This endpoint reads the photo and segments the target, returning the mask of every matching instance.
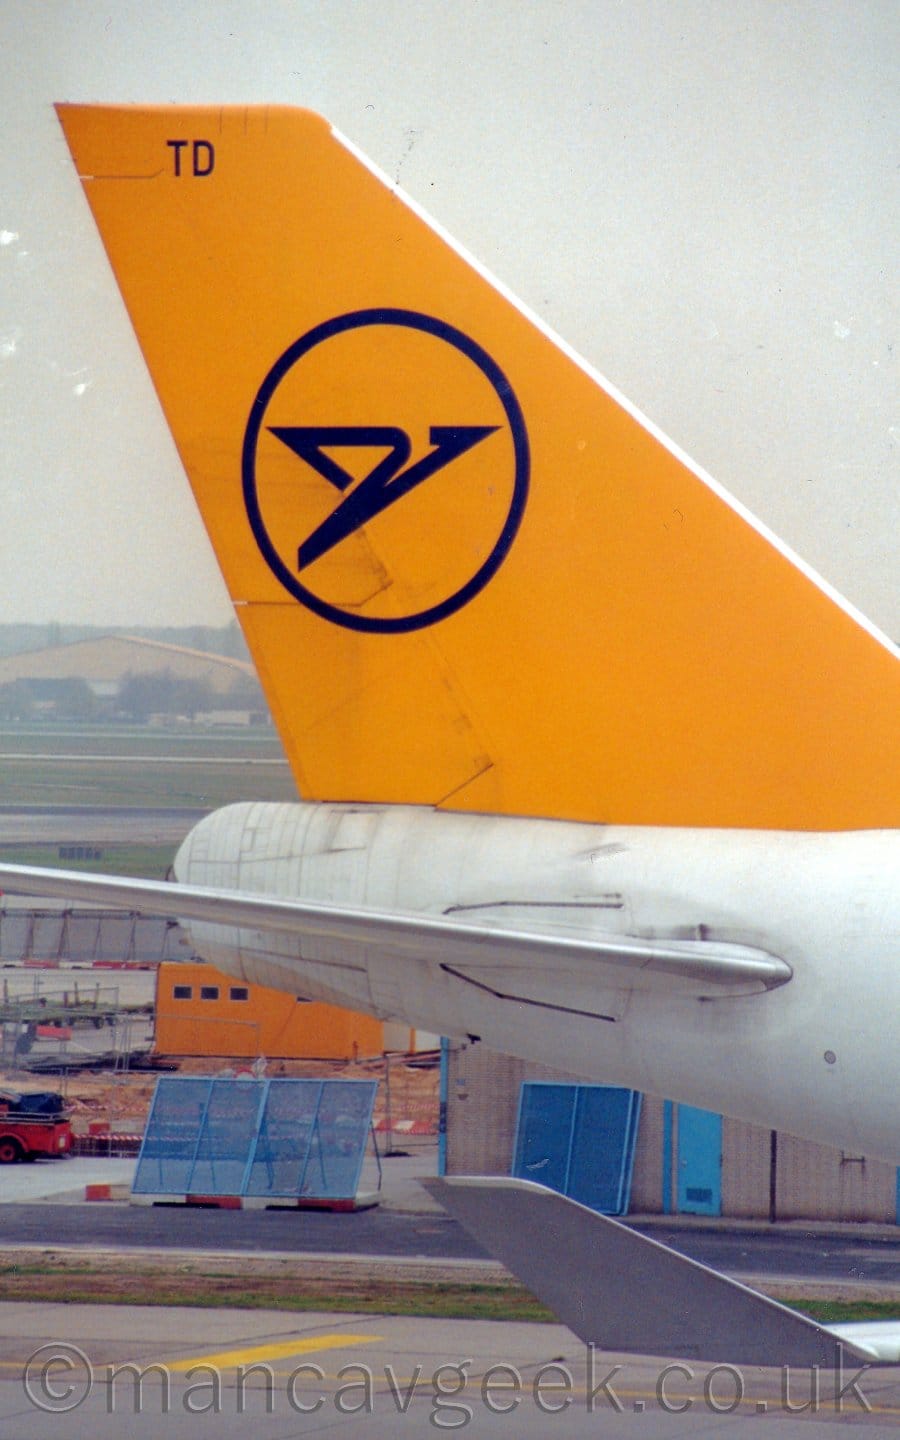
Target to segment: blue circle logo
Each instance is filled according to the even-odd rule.
[[[402,309],[367,309],[339,316],[314,327],[287,348],[265,377],[251,408],[242,449],[243,496],[253,535],[271,571],[293,597],[325,620],[362,632],[405,633],[435,624],[464,607],[487,585],[503,563],[522,521],[529,483],[529,445],[521,408],[503,372],[486,351],[462,331],[432,316]]]

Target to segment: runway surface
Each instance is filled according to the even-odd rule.
[[[124,1204],[43,1204],[4,1204],[0,1210],[0,1225],[5,1245],[143,1249],[174,1248],[203,1252],[277,1253],[295,1255],[328,1253],[343,1256],[427,1257],[434,1259],[486,1259],[485,1254],[454,1221],[440,1213],[413,1214],[382,1207],[347,1215],[291,1210],[234,1211],[188,1207],[137,1207]],[[715,1230],[637,1225],[639,1229],[695,1259],[734,1276],[803,1277],[872,1287],[900,1304],[900,1244],[876,1237],[866,1238],[853,1231],[848,1234],[815,1234],[787,1231],[763,1232],[722,1227]]]
[[[811,1440],[831,1434],[832,1424],[855,1424],[874,1440],[896,1435],[900,1413],[900,1367],[859,1372],[853,1365],[838,1375],[646,1359],[586,1350],[564,1326],[375,1316],[134,1307],[58,1306],[0,1303],[0,1435],[5,1440],[141,1440],[159,1437],[278,1440],[302,1436],[365,1436],[367,1440],[391,1440],[459,1429],[477,1437],[522,1437],[526,1440],[622,1435],[634,1440],[684,1440],[713,1435],[728,1440]]]
[[[625,1434],[635,1440],[766,1440],[764,1427],[776,1421],[771,1440],[825,1440],[834,1424],[854,1424],[879,1440],[895,1435],[900,1421],[900,1367],[833,1375],[704,1364],[590,1352],[563,1326],[339,1314],[20,1303],[0,1305],[0,1440],[187,1440],[359,1435],[367,1440],[393,1440],[458,1429],[475,1436],[548,1440]],[[470,1284],[488,1274],[488,1264],[462,1230],[440,1212],[381,1209],[342,1216],[310,1212],[241,1212],[50,1201],[0,1205],[0,1227],[9,1263],[43,1261],[55,1250],[64,1265],[106,1247],[128,1262],[220,1273],[222,1261],[253,1290],[255,1266],[275,1257],[301,1274],[326,1275],[337,1263],[366,1277],[385,1270],[396,1277],[415,1269]],[[886,1229],[872,1235],[696,1228],[657,1224],[640,1228],[732,1273],[850,1278],[900,1299],[900,1248]],[[385,1162],[391,1201],[411,1203],[414,1174],[433,1168],[430,1155]],[[95,1162],[69,1161],[0,1171],[0,1180],[42,1171],[63,1181]],[[124,1182],[134,1162],[102,1162],[108,1179]],[[38,1257],[17,1251],[25,1243],[43,1251]]]
[[[0,844],[8,845],[74,843],[97,844],[178,844],[192,827],[209,812],[209,807],[176,807],[30,806],[0,807]]]

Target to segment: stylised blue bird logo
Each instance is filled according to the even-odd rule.
[[[428,435],[432,450],[411,464],[412,441],[404,430],[390,426],[321,426],[293,427],[275,426],[266,428],[343,494],[351,490],[335,509],[298,548],[298,570],[302,570],[397,501],[497,430],[496,426],[432,426]],[[385,448],[388,452],[351,491],[356,478],[327,453],[328,447]]]

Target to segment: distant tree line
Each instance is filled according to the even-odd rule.
[[[208,680],[202,677],[181,676],[165,671],[125,675],[114,707],[123,716],[135,722],[146,722],[152,715],[161,714],[195,719],[198,713],[216,710],[250,710],[265,715],[268,710],[258,682],[252,677],[237,676],[227,692],[216,690]]]
[[[26,721],[32,719],[35,711],[35,702],[30,688],[25,681],[18,680],[0,685],[0,721]]]
[[[227,692],[218,691],[205,677],[179,676],[165,670],[157,672],[126,675],[116,696],[98,697],[84,678],[20,679],[0,685],[0,722],[21,722],[34,720],[42,716],[79,722],[124,720],[134,723],[146,723],[154,714],[186,718],[193,721],[199,713],[218,710],[250,711],[261,718],[268,718],[268,708],[256,677],[238,675]]]
[[[52,680],[38,680],[20,679],[0,684],[0,721],[26,721],[34,718],[49,707],[55,716],[85,722],[96,718],[103,707],[86,681],[79,677],[65,677]]]
[[[194,719],[198,711],[206,711],[221,703],[207,679],[176,676],[167,670],[162,672],[131,674],[125,676],[115,703],[118,711],[133,721],[146,722],[152,714],[176,715]]]

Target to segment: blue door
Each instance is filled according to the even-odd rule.
[[[720,1215],[722,1203],[721,1191],[722,1151],[722,1115],[680,1104],[677,1111],[677,1212],[704,1215]]]

